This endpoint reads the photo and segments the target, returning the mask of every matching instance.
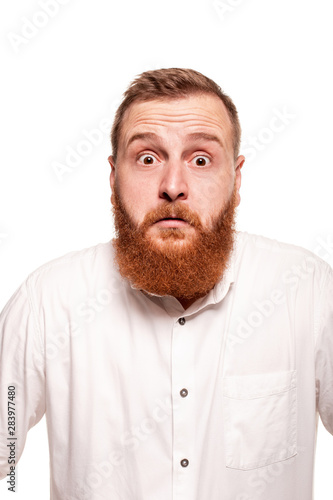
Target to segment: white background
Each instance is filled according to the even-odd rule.
[[[89,154],[77,160],[78,165],[61,176],[54,171],[55,162],[65,164],[69,148],[77,149],[85,134],[99,127],[103,120],[111,120],[116,102],[135,75],[145,70],[163,67],[189,67],[200,71],[212,78],[232,97],[238,108],[243,130],[242,152],[248,157],[243,168],[242,198],[237,228],[307,247],[333,264],[332,191],[332,161],[331,154],[333,105],[332,38],[332,6],[329,0],[310,1],[306,0],[221,0],[219,7],[210,0],[127,1],[122,3],[104,0],[62,0],[57,12],[47,15],[41,6],[47,0],[18,0],[1,4],[1,93],[0,240],[0,309],[27,275],[38,266],[67,252],[110,240],[113,234],[108,177],[110,148],[108,134],[104,132],[101,144],[91,146]],[[24,453],[18,467],[18,489],[14,499],[46,500],[49,496],[49,471],[45,418],[29,432]],[[333,499],[333,439],[320,423],[315,478],[315,500]],[[279,132],[266,131],[277,111],[290,115]],[[14,498],[4,480],[0,484],[0,495],[3,500]],[[259,146],[249,152],[249,141],[254,138]]]

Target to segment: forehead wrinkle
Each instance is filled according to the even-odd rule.
[[[201,105],[196,102],[188,101],[188,106],[180,108],[178,106],[186,102],[186,98],[176,102],[169,101],[166,103],[162,102],[152,101],[152,108],[147,106],[147,101],[140,103],[134,103],[126,112],[124,116],[123,127],[122,133],[125,144],[133,134],[145,132],[154,132],[159,136],[159,131],[164,134],[164,131],[170,127],[177,133],[177,124],[183,130],[184,126],[189,133],[201,132],[209,134],[213,132],[218,135],[225,147],[227,142],[233,135],[233,126],[226,110],[220,107],[207,109],[206,105]]]
[[[226,124],[226,120],[215,119],[210,115],[202,116],[204,115],[198,115],[194,113],[184,113],[176,115],[176,114],[171,115],[169,114],[156,113],[152,116],[147,116],[144,112],[135,117],[133,126],[144,124],[156,124],[162,126],[167,123],[178,123],[176,122],[184,123],[193,121],[200,122],[204,124],[209,124],[221,127],[222,124]],[[129,121],[127,118],[127,122]]]
[[[220,133],[216,133],[216,129],[213,131],[208,122],[208,128],[206,122],[202,121],[200,124],[196,123],[187,126],[187,133],[185,132],[183,139],[187,142],[192,140],[195,141],[202,141],[215,142],[224,148],[226,147],[225,140],[225,130],[219,122],[218,131]],[[164,123],[156,123],[155,121],[143,120],[142,123],[136,123],[128,132],[124,137],[126,146],[124,147],[128,148],[130,144],[136,140],[150,140],[159,143],[163,139],[156,130],[156,128],[151,129],[148,125],[155,125],[162,129],[168,128],[168,124]],[[140,127],[144,124],[145,129]],[[228,129],[226,134],[229,134]]]
[[[200,133],[200,132],[208,134],[208,135],[212,133],[212,127],[219,132],[224,134],[226,133],[229,135],[232,130],[220,121],[211,119],[201,119],[199,120],[191,118],[185,119],[181,121],[176,119],[170,119],[168,116],[168,119],[144,118],[136,120],[135,121],[130,129],[125,131],[125,136],[141,133],[141,127],[145,125],[145,129],[143,132],[159,134],[157,133],[155,128],[149,128],[152,127],[157,127],[162,130],[168,128],[172,123],[176,124],[178,123],[186,126],[189,131],[193,134],[197,132]],[[220,137],[223,143],[224,137]],[[127,139],[127,145],[129,140]]]
[[[199,142],[214,142],[218,144],[223,148],[225,148],[224,140],[216,135],[209,133],[201,131],[197,131],[190,133],[186,134],[183,138],[184,142],[189,143],[190,141]],[[134,133],[127,139],[125,147],[127,149],[133,142],[138,141],[148,141],[157,144],[161,149],[164,141],[163,138],[154,132],[143,131],[143,132]],[[167,151],[163,151],[165,155]]]

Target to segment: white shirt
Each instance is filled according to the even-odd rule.
[[[176,298],[147,295],[121,279],[113,263],[111,242],[67,255],[43,266],[31,274],[4,308],[0,322],[1,368],[0,401],[6,401],[8,384],[16,386],[17,430],[17,457],[22,453],[27,432],[46,413],[49,438],[52,500],[309,500],[313,498],[313,472],[318,411],[327,430],[333,434],[333,273],[328,264],[304,249],[245,233],[239,233],[228,271],[210,293],[184,310]],[[8,473],[7,405],[0,404],[0,479]]]

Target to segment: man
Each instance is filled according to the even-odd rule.
[[[0,477],[5,478],[9,472],[7,398],[15,391],[16,413],[15,447],[17,459],[21,455],[27,431],[46,413],[49,437],[51,472],[51,497],[55,500],[110,499],[133,500],[279,500],[312,499],[315,442],[318,413],[329,432],[333,434],[333,275],[329,265],[302,248],[235,231],[235,210],[240,201],[239,193],[244,156],[239,155],[240,127],[235,106],[213,81],[193,70],[169,69],[144,72],[130,85],[117,112],[112,131],[111,182],[116,238],[108,243],[66,255],[33,272],[5,307],[1,319],[1,410]]]

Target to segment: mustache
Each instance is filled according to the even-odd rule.
[[[175,204],[164,204],[154,210],[147,213],[143,221],[140,226],[142,230],[146,229],[150,226],[162,219],[171,218],[181,219],[185,221],[191,225],[196,228],[202,228],[202,224],[199,217],[197,213],[196,213],[180,202],[176,202]]]

